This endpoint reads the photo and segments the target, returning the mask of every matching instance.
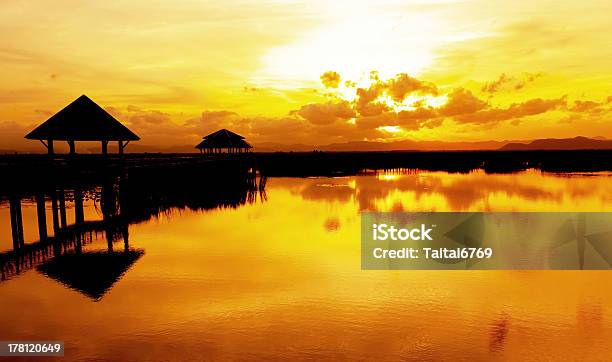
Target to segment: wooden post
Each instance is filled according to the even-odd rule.
[[[46,215],[45,204],[44,193],[40,192],[36,194],[37,213],[39,236],[40,240],[43,241],[47,239],[47,234]]]
[[[113,235],[111,229],[111,227],[107,226],[105,228],[105,235],[107,242],[107,248],[109,253],[112,253],[113,251],[113,245],[112,241]]]
[[[48,153],[49,155],[53,155],[54,154],[53,141],[52,139],[49,139],[47,145]]]
[[[63,189],[64,188],[60,188],[59,193],[59,207],[61,226],[62,228],[66,228],[67,226],[66,208],[65,203],[65,193]]]
[[[123,225],[122,226],[122,232],[124,243],[124,249],[126,252],[129,251],[129,231],[127,223],[122,221]]]
[[[21,205],[19,197],[12,195],[9,201],[11,225],[13,244],[14,249],[18,249],[24,246],[23,229],[23,223],[21,209]]]
[[[104,140],[102,140],[101,143],[102,146],[101,149],[103,155],[107,155],[108,151],[107,147],[108,143],[108,141]]]
[[[124,151],[124,147],[123,142],[124,141],[120,140],[118,142],[118,153],[121,155],[123,155]]]
[[[79,187],[75,187],[74,193],[74,197],[75,219],[75,223],[78,224],[83,224],[84,222],[83,196],[81,191]]]
[[[75,141],[73,140],[69,140],[68,142],[70,151],[68,152],[72,155],[74,155],[76,153],[75,146]]]
[[[78,255],[79,254],[82,252],[82,244],[86,236],[86,234],[79,231],[76,236],[75,251]]]
[[[56,238],[59,234],[60,228],[59,222],[58,211],[58,207],[56,190],[54,189],[51,194],[52,216],[54,235]]]

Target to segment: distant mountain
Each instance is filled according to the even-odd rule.
[[[612,149],[612,140],[602,139],[597,139],[578,136],[579,137],[560,139],[539,139],[526,143],[509,143],[499,148],[501,150],[567,150],[594,149]]]
[[[554,150],[603,149],[612,149],[612,141],[603,137],[589,138],[580,136],[575,138],[559,139],[549,139],[501,141],[448,142],[444,141],[418,141],[408,140],[388,142],[355,141],[315,146],[302,144],[284,144],[268,142],[254,145],[254,151],[259,152],[273,152],[277,151],[286,152],[290,151],[299,152],[308,152],[316,150],[320,151],[337,152],[363,151],[367,152],[380,151],[446,151],[489,150]]]
[[[459,142],[433,141],[422,141],[406,140],[390,142],[356,141],[322,145],[292,144],[286,144],[271,142],[257,143],[253,144],[255,152],[310,152],[314,151],[341,152],[359,151],[363,152],[390,151],[458,151],[481,150],[553,150],[602,149],[612,149],[612,141],[602,137],[589,138],[580,136],[575,138],[555,139],[519,140]],[[199,152],[191,145],[158,146],[136,143],[130,143],[126,150],[127,153],[194,153]],[[8,148],[0,149],[0,154],[25,153],[45,153],[45,149],[41,145],[33,144],[24,149],[14,149]],[[100,153],[100,147],[88,145],[80,148],[77,143],[77,153]],[[109,152],[116,152],[116,148],[112,143],[109,147]],[[62,153],[68,150],[61,150],[60,144],[57,151]]]
[[[254,150],[256,152],[288,152],[292,151],[297,152],[307,152],[319,149],[317,146],[308,145],[304,144],[286,144],[271,142],[265,142],[261,143],[253,144]]]
[[[420,141],[402,140],[404,141],[384,142],[371,142],[365,141],[357,142],[337,143],[319,147],[322,151],[389,151],[412,150],[422,151],[445,150],[483,150],[496,149],[506,144],[508,141],[489,141],[467,142],[426,141]]]
[[[307,152],[316,150],[320,151],[337,152],[363,151],[367,152],[378,151],[407,151],[411,150],[422,151],[445,150],[491,150],[498,149],[510,141],[494,141],[460,142],[428,141],[422,141],[402,140],[404,141],[384,142],[362,141],[355,141],[315,146],[302,144],[284,144],[268,142],[269,143],[254,144],[254,150],[257,152],[269,152],[282,151]]]

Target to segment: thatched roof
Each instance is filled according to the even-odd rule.
[[[49,140],[99,141],[103,140],[112,141],[120,141],[139,140],[140,138],[107,112],[85,95],[82,95],[24,137],[28,139]]]
[[[202,142],[195,147],[199,149],[208,148],[253,148],[250,144],[244,140],[244,137],[237,134],[226,129],[222,129],[204,137]]]

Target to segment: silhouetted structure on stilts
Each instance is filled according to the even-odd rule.
[[[212,154],[237,154],[248,153],[252,147],[249,143],[245,141],[244,137],[237,134],[226,129],[222,129],[218,131],[203,137],[203,141],[196,146],[195,148],[199,149],[201,153]]]
[[[144,250],[128,247],[129,226],[157,217],[162,214],[170,215],[176,210],[187,209],[197,211],[211,210],[219,208],[235,208],[256,202],[258,195],[261,201],[265,200],[265,178],[257,175],[248,161],[243,159],[221,160],[205,160],[194,155],[193,159],[201,162],[150,163],[145,167],[130,167],[106,168],[100,173],[91,168],[66,168],[50,177],[6,178],[0,180],[0,206],[8,204],[13,243],[13,250],[0,250],[0,283],[24,271],[35,267],[47,276],[96,300],[100,299],[143,254]],[[24,201],[35,201],[38,224],[38,240],[31,241],[24,240],[22,205]],[[85,216],[85,202],[92,202],[101,215],[103,220],[87,220]],[[107,250],[103,252],[84,247],[97,239],[102,235],[107,241]],[[123,239],[124,249],[119,251],[113,244]],[[52,225],[52,233],[47,233],[47,222]],[[70,218],[71,206],[74,218]]]
[[[24,137],[28,139],[39,140],[47,149],[49,154],[54,154],[54,140],[66,141],[70,149],[70,154],[76,154],[75,141],[100,141],[102,145],[102,154],[108,154],[108,141],[118,141],[118,153],[122,154],[129,141],[136,141],[140,139],[137,135],[123,125],[111,115],[86,96],[82,95]]]

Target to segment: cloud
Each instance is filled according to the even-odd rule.
[[[137,106],[129,105],[124,108],[110,107],[105,108],[108,112],[124,124],[144,140],[142,143],[148,145],[170,146],[177,145],[187,145],[191,144],[197,140],[197,135],[192,128],[175,122],[171,114],[157,110],[143,109]]]
[[[301,107],[297,114],[312,123],[318,125],[325,125],[333,123],[339,120],[346,120],[355,117],[355,112],[346,101],[344,101],[337,103],[315,104],[309,104]]]
[[[321,81],[326,88],[336,88],[338,87],[341,80],[340,74],[334,71],[327,71],[320,76]]]
[[[422,81],[403,73],[398,74],[392,78],[383,81],[377,72],[371,72],[365,86],[356,86],[365,82],[346,80],[334,97],[343,103],[341,108],[334,103],[306,105],[295,114],[320,127],[328,126],[337,120],[354,118],[355,129],[374,131],[382,127],[398,127],[404,131],[418,131],[422,129],[431,129],[443,126],[447,120],[455,124],[476,124],[485,125],[489,128],[506,121],[516,125],[525,117],[543,114],[550,111],[577,112],[598,112],[603,111],[599,103],[586,100],[577,100],[570,108],[565,97],[554,99],[533,98],[513,103],[506,107],[496,106],[477,96],[469,89],[461,87],[452,88],[443,92],[436,84]],[[526,73],[520,77],[511,77],[505,74],[500,75],[496,80],[485,85],[482,90],[488,93],[496,92],[503,88],[520,88],[540,77],[541,73]],[[343,99],[344,94],[349,94],[352,89],[355,97]]]
[[[600,104],[599,102],[598,102],[587,100],[588,101],[576,100],[570,110],[574,112],[584,112],[591,111],[601,105]]]
[[[404,139],[413,135],[423,137],[418,132],[424,129],[426,136],[439,134],[448,135],[452,132],[464,132],[467,124],[474,131],[476,125],[483,129],[504,130],[503,126],[520,124],[530,130],[538,126],[529,117],[556,111],[552,119],[561,122],[571,117],[581,122],[602,123],[598,130],[605,130],[605,115],[611,111],[612,96],[602,100],[575,99],[570,102],[564,97],[550,99],[538,98],[529,98],[506,105],[494,104],[492,98],[485,99],[475,95],[473,89],[433,84],[402,73],[388,79],[381,79],[377,72],[372,72],[366,80],[341,80],[339,73],[331,77],[327,72],[325,77],[337,80],[337,88],[330,88],[324,94],[326,101],[298,105],[295,110],[281,116],[244,115],[228,110],[205,110],[198,116],[185,120],[180,115],[143,107],[139,103],[128,102],[126,106],[105,108],[113,115],[141,137],[143,145],[158,146],[160,150],[173,146],[193,146],[204,136],[221,128],[230,129],[246,137],[248,141],[255,145],[266,142],[275,143],[316,145],[340,142],[351,142],[369,140],[383,141]],[[10,134],[14,146],[24,148],[23,136],[31,129],[18,129],[14,123],[5,123],[0,129],[1,133]],[[487,86],[488,93],[516,87],[518,78],[503,74]],[[527,82],[540,76],[536,74],[529,74],[520,79]],[[2,134],[0,140],[8,143],[9,137]],[[11,148],[2,144],[0,148]]]
[[[459,115],[453,118],[456,121],[460,123],[472,123],[479,124],[492,123],[515,119],[544,113],[550,111],[564,108],[566,105],[566,101],[564,97],[557,99],[548,99],[548,100],[539,98],[533,99],[520,103],[515,103],[506,108],[492,108],[472,113]]]
[[[395,126],[405,131],[416,131],[441,127],[448,122],[459,124],[485,124],[491,126],[507,120],[516,121],[526,116],[541,114],[552,110],[579,111],[597,108],[592,101],[580,100],[567,107],[566,99],[528,99],[522,102],[516,102],[506,107],[495,106],[473,94],[471,90],[462,87],[445,89],[402,73],[384,81],[373,72],[367,85],[358,87],[359,82],[345,80],[338,84],[345,90],[355,90],[353,99],[343,99],[331,92],[327,103],[307,103],[285,116],[278,117],[262,116],[244,116],[228,110],[204,110],[199,117],[177,122],[172,115],[158,110],[144,109],[134,105],[129,105],[121,109],[109,107],[109,111],[140,135],[147,144],[190,144],[196,142],[203,136],[222,128],[228,128],[244,136],[254,144],[266,142],[318,144],[362,140],[379,140],[390,139],[399,135],[380,131],[380,127]],[[443,103],[427,103],[427,97],[438,97]],[[408,103],[403,103],[409,96],[413,96]],[[397,108],[393,105],[401,103],[402,107]]]
[[[505,73],[502,73],[497,80],[490,82],[485,83],[481,90],[488,93],[493,93],[497,92],[500,87],[505,84],[511,81],[511,77],[510,79]]]
[[[421,81],[404,73],[400,73],[394,78],[390,79],[387,83],[388,90],[392,98],[397,101],[403,101],[407,95],[417,92],[424,94],[431,94],[436,95],[438,91],[437,87],[433,84]]]
[[[49,117],[53,115],[54,113],[52,111],[41,109],[36,109],[33,111],[37,114],[38,114]]]
[[[0,121],[0,151],[9,152],[20,150],[31,150],[35,151],[40,149],[43,147],[39,142],[31,140],[27,140],[23,137],[37,126],[33,124],[29,125],[25,125],[12,121]]]
[[[389,108],[386,104],[376,101],[383,93],[385,87],[383,83],[378,82],[367,88],[357,88],[356,92],[357,98],[355,108],[358,113],[362,116],[374,116],[382,114],[384,112],[389,110]]]
[[[121,120],[126,122],[130,126],[138,128],[153,125],[160,125],[164,123],[170,122],[171,118],[170,114],[155,110],[144,110],[138,107],[132,105],[128,105],[124,112],[114,107],[107,107],[106,110],[112,115]]]
[[[422,81],[407,74],[403,73],[398,74],[394,77],[387,80],[381,80],[377,72],[370,72],[370,78],[371,84],[367,87],[357,87],[355,90],[355,110],[362,116],[366,117],[379,115],[392,110],[392,106],[387,102],[382,101],[381,98],[388,97],[393,102],[400,104],[409,96],[416,94],[423,96],[426,95],[438,95],[438,90],[435,84]],[[345,83],[347,87],[354,86],[354,83],[349,82]]]
[[[515,77],[509,76],[503,73],[495,80],[490,82],[485,83],[481,89],[482,92],[488,93],[492,94],[502,90],[513,90],[515,91],[524,88],[527,84],[532,83],[538,78],[542,77],[542,73],[527,73],[521,77]]]
[[[398,113],[398,123],[403,129],[412,130],[417,130],[421,128],[432,128],[442,125],[443,119],[433,107],[421,107],[414,110],[406,111],[402,111]]]
[[[472,114],[488,107],[487,103],[473,95],[471,91],[463,88],[457,88],[449,94],[447,103],[439,109],[439,114],[442,116],[455,116],[468,114]]]

